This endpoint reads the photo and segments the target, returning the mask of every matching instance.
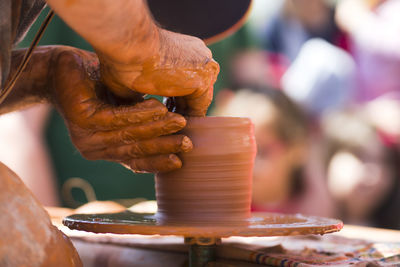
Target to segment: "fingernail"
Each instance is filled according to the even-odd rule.
[[[182,116],[176,116],[178,114],[175,114],[175,121],[177,124],[183,127],[186,126],[186,119]]]
[[[186,136],[184,136],[182,140],[181,147],[182,151],[184,152],[188,152],[192,150],[193,148],[193,144],[190,139]]]
[[[176,168],[180,168],[182,167],[182,163],[178,156],[177,156],[174,154],[170,154],[169,157],[170,162],[173,167]]]
[[[186,119],[182,116],[176,116],[176,114],[175,113],[175,117],[169,122],[168,127],[169,130],[179,130],[185,127],[186,125]]]

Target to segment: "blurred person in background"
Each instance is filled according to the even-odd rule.
[[[285,55],[291,62],[295,59],[304,43],[313,38],[319,38],[343,48],[347,48],[347,43],[346,38],[336,25],[334,18],[335,11],[334,6],[335,1],[323,0],[286,0],[282,2],[281,7],[273,17],[265,22],[265,28],[260,37],[266,50]]]
[[[257,152],[254,169],[253,178],[252,207],[253,211],[264,211],[290,213],[300,212],[305,214],[325,216],[334,216],[335,208],[326,186],[323,174],[319,172],[318,167],[313,160],[313,150],[310,145],[310,138],[307,120],[303,113],[281,90],[264,87],[249,86],[234,92],[222,92],[223,98],[217,95],[214,115],[223,116],[239,116],[251,118],[255,126],[255,134],[257,146]]]
[[[294,101],[301,106],[317,125],[320,117],[326,112],[330,110],[339,110],[345,108],[354,102],[355,94],[355,79],[356,67],[353,59],[350,54],[322,39],[318,38],[314,38],[309,40],[302,46],[298,55],[284,74],[281,80],[281,85],[286,94]]]
[[[390,95],[399,94],[400,90],[400,18],[398,14],[400,13],[400,1],[396,0],[342,0],[337,8],[336,17],[339,26],[349,34],[351,50],[354,56],[357,67],[357,100],[363,102],[372,100],[385,94]]]
[[[230,81],[229,88],[240,88],[244,85],[250,85],[258,87],[266,87],[281,88],[281,79],[287,70],[287,64],[282,64],[286,58],[279,54],[269,52],[264,50],[250,49],[243,49],[231,57],[232,58],[229,66],[227,69],[229,72],[231,77]]]
[[[400,178],[399,174],[400,156],[398,148],[387,143],[374,122],[373,114],[379,113],[377,102],[372,106],[354,106],[345,110],[335,111],[325,114],[322,119],[321,124],[324,140],[322,146],[324,153],[324,161],[329,191],[335,199],[338,205],[339,216],[346,223],[358,224],[396,229],[400,229],[400,217],[398,212],[400,208]]]
[[[258,34],[258,39],[261,44],[261,48],[239,53],[239,62],[233,62],[233,69],[232,76],[238,79],[252,79],[251,84],[269,84],[273,83],[274,87],[282,88],[288,96],[298,104],[310,115],[317,120],[322,113],[329,109],[340,109],[353,101],[354,79],[354,71],[355,65],[351,56],[347,51],[347,37],[337,26],[334,18],[336,1],[324,0],[286,0],[280,1],[280,8],[275,9],[271,18],[262,18],[263,22],[250,20],[249,24],[255,28],[252,34]]]
[[[292,45],[298,49],[281,49],[279,54],[259,50],[241,51],[234,57],[231,75],[231,88],[240,88],[240,91],[222,90],[216,98],[215,114],[255,117],[279,117],[278,121],[284,122],[286,117],[297,117],[277,110],[276,106],[283,106],[277,98],[267,97],[256,88],[263,87],[283,88],[284,92],[306,112],[307,124],[312,120],[313,124],[307,135],[309,140],[302,153],[297,153],[297,162],[281,155],[292,149],[276,131],[277,126],[264,127],[265,131],[258,130],[263,123],[256,123],[256,138],[260,145],[269,143],[286,145],[273,145],[264,147],[278,147],[286,149],[263,149],[259,146],[259,154],[254,173],[254,191],[253,206],[255,210],[309,212],[301,207],[314,208],[314,214],[318,214],[314,206],[320,199],[329,207],[324,215],[342,217],[346,222],[399,229],[400,196],[399,191],[399,168],[400,106],[399,95],[392,91],[384,97],[368,103],[365,107],[357,107],[357,112],[349,111],[360,98],[360,91],[358,54],[349,48],[346,37],[335,25],[337,34],[329,35],[334,38],[305,38],[287,37],[287,45]],[[334,25],[333,6],[324,1],[311,1],[303,4],[304,12],[308,12],[310,22],[322,17],[329,18],[327,25]],[[303,201],[307,195],[303,189],[308,186],[294,186],[297,190],[292,191],[291,179],[281,177],[294,177],[289,173],[300,165],[306,170],[302,176],[317,185],[310,188],[320,188],[309,196],[323,192],[324,196],[309,197],[310,201]],[[379,9],[386,5],[388,15],[397,16],[394,12],[389,12],[389,2],[395,10],[396,1],[357,1],[368,3],[368,11],[376,17]],[[400,77],[397,73],[400,68],[394,63],[376,72],[379,76],[382,73],[388,76],[388,84]],[[309,3],[321,7],[321,3],[331,11],[322,16],[317,15],[314,19]],[[395,34],[396,23],[386,29],[380,29],[378,33],[365,27],[365,34],[380,36],[385,33]],[[396,45],[399,34],[394,38],[387,37],[378,41],[393,43],[388,47],[398,54],[400,45]],[[349,133],[344,138],[345,142],[339,141],[333,132]],[[342,121],[338,124],[332,122],[334,117],[347,117],[352,119]],[[293,122],[289,128],[297,130],[300,120]],[[356,13],[347,13],[346,18],[350,20],[355,17]],[[279,34],[290,36],[291,31],[278,31]],[[296,207],[287,199],[298,200]],[[266,175],[262,176],[256,168],[263,169]],[[347,130],[355,125],[363,125],[353,130]],[[397,60],[395,55],[392,59],[388,58],[387,62]],[[379,79],[370,84],[380,85]],[[370,69],[381,68],[379,64]],[[377,77],[371,72],[369,78]],[[274,167],[270,168],[268,162],[272,162]],[[385,44],[376,49],[385,49]],[[386,82],[382,82],[382,88],[386,87]],[[336,125],[332,129],[326,125]],[[340,213],[335,213],[336,205]],[[273,63],[271,55],[277,60]],[[285,1],[295,3],[302,1]],[[296,18],[297,24],[302,20]],[[344,6],[339,5],[339,10]]]
[[[399,160],[400,143],[398,122],[400,114],[400,31],[400,0],[342,0],[337,7],[336,18],[338,24],[350,37],[350,47],[356,63],[356,101],[365,105],[365,111],[374,128],[378,131],[381,141],[389,152],[390,174],[393,180],[393,185],[391,189],[384,193],[386,201],[380,203],[378,210],[380,214],[375,214],[372,219],[380,221],[380,225],[399,229],[400,225],[398,212],[400,199],[399,184],[400,175]],[[383,164],[384,169],[388,164]],[[385,152],[383,159],[387,157]]]

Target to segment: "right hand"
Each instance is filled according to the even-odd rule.
[[[167,172],[181,167],[182,163],[175,153],[186,152],[192,150],[192,144],[189,138],[183,135],[172,135],[183,128],[186,124],[186,120],[181,115],[169,112],[165,106],[155,99],[150,99],[128,105],[113,105],[99,95],[99,90],[103,87],[98,80],[99,63],[95,54],[77,49],[63,47],[61,53],[58,54],[53,72],[53,85],[55,89],[51,97],[52,101],[63,116],[65,120],[74,144],[85,158],[92,160],[108,160],[122,163],[137,172]]]
[[[120,57],[118,61],[100,56],[101,65],[102,81],[112,90],[117,94],[121,96],[129,96],[132,91],[146,94],[157,95],[167,97],[167,105],[170,109],[183,115],[194,116],[205,116],[213,97],[213,86],[217,78],[219,71],[219,66],[217,62],[213,60],[211,51],[207,47],[201,39],[191,36],[172,32],[162,29],[158,29],[158,37],[152,41],[157,48],[155,51],[141,54],[141,60],[136,57],[132,57],[132,59]]]

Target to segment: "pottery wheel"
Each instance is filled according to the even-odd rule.
[[[72,229],[98,233],[131,234],[154,235],[176,235],[185,237],[185,243],[189,245],[189,267],[203,267],[216,260],[216,246],[221,243],[221,237],[238,236],[281,236],[294,235],[323,234],[339,231],[343,227],[343,223],[339,220],[312,216],[306,216],[298,214],[292,215],[287,215],[275,213],[253,213],[251,217],[242,221],[220,223],[222,222],[212,224],[203,222],[189,223],[176,223],[170,222],[166,223],[159,219],[158,214],[143,214],[126,211],[121,213],[99,214],[76,214],[66,217],[63,221],[64,225]]]
[[[287,215],[275,213],[252,213],[252,218],[239,222],[217,223],[210,224],[200,222],[194,223],[164,223],[153,214],[143,214],[126,211],[121,213],[105,214],[77,214],[66,217],[62,223],[71,229],[80,230],[97,233],[131,234],[154,235],[175,235],[187,237],[209,237],[250,236],[280,236],[295,235],[324,234],[338,231],[344,226],[340,220],[313,216],[306,216],[298,214],[292,215]]]
[[[158,173],[155,178],[155,184],[158,213],[154,214],[141,214],[128,211],[111,214],[75,214],[64,219],[63,223],[71,229],[81,230],[97,233],[156,235],[173,235],[185,237],[185,243],[189,245],[189,267],[203,267],[216,260],[216,246],[221,242],[221,238],[232,236],[274,236],[324,234],[338,231],[344,226],[340,220],[294,214],[288,215],[273,213],[250,213],[252,183],[252,173],[256,151],[256,146],[253,125],[249,118],[217,117],[193,117],[187,119],[187,124],[182,133],[192,140],[194,148],[191,152],[179,154],[184,166],[180,169],[166,173]]]

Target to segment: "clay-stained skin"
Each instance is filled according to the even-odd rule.
[[[129,105],[115,106],[100,101],[96,87],[98,83],[95,79],[91,79],[91,72],[89,67],[93,65],[96,69],[96,58],[90,53],[72,50],[71,53],[67,51],[60,55],[55,73],[57,89],[53,97],[57,106],[66,119],[67,124],[71,132],[71,139],[87,159],[105,159],[124,163],[132,169],[138,171],[147,171],[152,172],[173,170],[181,166],[180,159],[172,153],[187,151],[191,149],[191,144],[184,135],[167,136],[183,128],[186,123],[185,119],[178,114],[169,112],[163,104],[154,99],[147,100]],[[87,76],[82,74],[86,72]]]
[[[134,109],[130,112],[125,112],[128,108],[118,110],[106,108],[104,112],[101,105],[95,105],[93,94],[93,82],[86,78],[82,71],[74,71],[73,58],[63,55],[66,67],[58,66],[55,76],[62,78],[57,84],[66,92],[58,93],[61,106],[68,108],[63,114],[68,121],[74,143],[83,147],[79,150],[89,159],[109,159],[121,162],[138,171],[161,172],[169,171],[181,167],[181,162],[175,153],[190,150],[191,147],[181,147],[190,142],[183,136],[169,136],[185,126],[185,120],[176,113],[192,116],[205,116],[213,96],[213,86],[219,71],[219,66],[212,58],[212,54],[203,41],[195,37],[180,34],[161,29],[154,21],[144,0],[120,1],[97,0],[95,5],[89,0],[62,1],[56,0],[47,0],[47,2],[58,15],[93,46],[99,59],[100,67],[100,81],[110,90],[121,98],[130,99],[147,94],[157,95],[167,97],[169,111],[176,112],[168,114],[166,108],[161,115],[154,111],[154,122],[144,123],[127,127],[125,131],[116,131],[102,126],[113,118],[114,126],[126,123],[126,119],[114,115],[134,113]],[[161,151],[154,153],[154,147],[149,142],[143,143],[144,135],[160,144]],[[123,141],[132,146],[116,148],[116,143]],[[73,115],[71,108],[77,104],[83,107]],[[87,126],[102,133],[87,131]],[[103,142],[107,147],[94,147]],[[146,103],[157,108],[154,102]],[[69,100],[75,100],[73,105],[68,103]],[[121,160],[121,155],[130,156]]]
[[[44,267],[56,266],[65,267],[82,266],[81,262],[77,253],[71,242],[63,233],[53,226],[47,213],[19,178],[9,169],[4,164],[0,163],[0,226],[0,266],[14,267],[19,266]]]
[[[128,100],[114,97],[99,80],[99,60],[95,54],[74,48],[62,46],[37,47],[31,59],[11,93],[0,106],[0,114],[16,110],[40,102],[46,101],[52,103],[64,117],[73,142],[82,155],[88,159],[95,160],[102,159],[122,163],[136,171],[156,172],[173,170],[181,166],[181,161],[174,153],[191,151],[192,146],[190,139],[184,135],[178,134],[170,135],[182,129],[186,124],[186,120],[182,115],[168,111],[164,105],[155,99],[144,100],[142,95],[130,90],[130,96]],[[11,69],[14,73],[24,54],[24,50],[13,51],[13,65]]]
[[[85,0],[67,1],[47,0],[47,2],[63,20],[89,42],[95,50],[100,59],[102,81],[115,93],[121,97],[128,98],[133,91],[148,94],[177,98],[175,107],[178,112],[190,116],[205,116],[212,99],[213,86],[219,71],[219,66],[212,58],[212,54],[203,41],[198,38],[168,31],[158,27],[154,21],[145,1],[141,0],[133,0],[129,1],[117,0],[113,1],[99,0],[93,6],[93,1]]]
[[[190,116],[205,116],[213,97],[213,86],[217,78],[219,71],[219,64],[213,60],[211,52],[200,39],[194,37],[171,32],[160,29],[158,30],[159,42],[157,52],[151,55],[140,63],[126,63],[122,64],[107,60],[100,55],[101,69],[103,80],[115,93],[123,97],[127,97],[132,90],[139,93],[164,96],[173,98],[173,105],[169,107],[178,113]]]
[[[183,133],[191,138],[194,148],[191,152],[180,154],[183,164],[182,168],[172,172],[156,175],[156,193],[158,208],[157,216],[162,222],[183,223],[196,223],[200,224],[216,222],[238,222],[250,217],[250,211],[252,171],[256,152],[253,125],[249,119],[245,118],[219,117],[210,117],[200,118],[190,117]]]

